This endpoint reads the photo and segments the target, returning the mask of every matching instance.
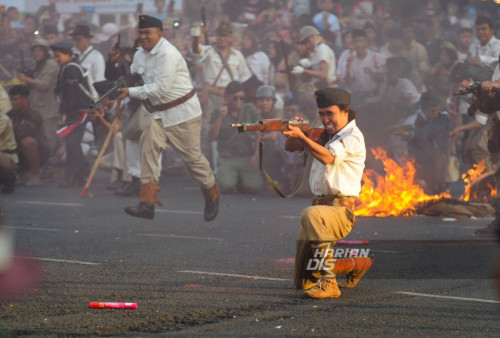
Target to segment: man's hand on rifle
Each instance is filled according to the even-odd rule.
[[[289,125],[288,126],[289,131],[284,131],[282,132],[285,136],[302,140],[306,138],[305,134],[303,132],[300,128]]]
[[[120,94],[117,98],[117,100],[122,100],[129,96],[129,88],[120,88],[116,89],[118,90]]]

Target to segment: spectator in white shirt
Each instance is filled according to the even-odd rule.
[[[71,35],[76,47],[75,52],[78,54],[77,61],[82,67],[89,72],[94,82],[105,81],[105,60],[102,54],[92,46],[91,47],[90,41],[92,37],[89,26],[85,25],[77,25]]]
[[[493,62],[497,61],[500,53],[500,40],[494,37],[494,31],[491,19],[480,15],[476,20],[475,24],[476,38],[472,43],[469,49],[471,56],[467,60],[471,63],[484,64],[482,65],[490,66]]]

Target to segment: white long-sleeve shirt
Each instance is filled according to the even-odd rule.
[[[105,81],[105,60],[103,55],[99,51],[95,49],[90,45],[83,53],[78,53],[78,63],[86,70],[90,73],[94,82]]]
[[[499,40],[493,36],[490,40],[486,45],[482,46],[478,39],[474,39],[474,40],[469,48],[470,55],[479,57],[482,63],[488,66],[492,63],[498,60],[500,53],[500,40]]]
[[[213,85],[215,80],[220,72],[222,72],[215,84],[215,87],[224,88],[233,80],[241,82],[244,82],[249,79],[252,75],[247,65],[245,58],[241,52],[233,48],[230,49],[230,52],[226,62],[231,71],[233,77],[232,79],[227,69],[221,70],[223,67],[223,63],[219,55],[213,46],[209,46],[206,48],[202,48],[202,52],[198,54],[193,53],[195,62],[204,64],[203,72],[203,76],[206,83]]]
[[[354,119],[328,141],[325,146],[335,158],[333,163],[325,165],[315,158],[313,160],[310,175],[310,187],[314,195],[326,195],[359,196],[361,189],[361,182],[363,171],[365,166],[366,152],[365,144],[363,135],[357,126]]]
[[[150,52],[146,51],[140,47],[135,54],[131,67],[131,74],[137,73],[142,76],[144,82],[143,86],[129,88],[129,97],[136,98],[142,100],[148,99],[153,105],[157,105],[167,103],[179,98],[189,93],[193,88],[186,62],[178,49],[165,39],[161,39]],[[167,110],[154,112],[151,118],[158,119],[162,119],[163,126],[167,127],[179,124],[190,120],[201,115],[202,111],[197,95],[194,95],[185,102]]]

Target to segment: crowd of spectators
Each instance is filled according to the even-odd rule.
[[[488,117],[479,111],[468,114],[473,98],[451,94],[459,87],[500,76],[497,64],[500,53],[500,40],[496,39],[499,5],[486,1],[336,0],[184,0],[181,12],[164,0],[155,0],[156,11],[149,14],[162,20],[164,37],[177,47],[188,63],[194,85],[203,108],[202,149],[216,171],[221,189],[228,192],[242,190],[256,193],[264,188],[263,178],[259,172],[258,135],[239,135],[228,123],[245,122],[252,123],[264,118],[293,118],[300,115],[314,126],[318,124],[312,97],[315,89],[336,86],[350,91],[360,127],[366,136],[368,147],[382,146],[399,162],[415,158],[418,180],[428,193],[440,193],[457,178],[453,171],[462,171],[483,160],[491,170],[494,165],[485,145]],[[91,143],[90,149],[100,147],[116,107],[111,103],[88,113],[85,121],[77,112],[95,97],[91,83],[116,80],[122,75],[129,75],[129,68],[136,46],[136,22],[102,21],[99,26],[92,24],[86,11],[64,18],[54,5],[40,7],[35,13],[21,13],[14,7],[0,7],[1,22],[0,75],[0,114],[8,113],[12,120],[17,147],[12,149],[12,141],[0,138],[0,151],[13,152],[16,148],[20,164],[16,177],[18,183],[39,184],[44,168],[54,162],[51,157],[67,163],[66,182],[79,185],[84,181],[93,152],[76,150],[81,143]],[[121,189],[121,194],[136,194],[138,177],[138,128],[147,115],[140,102],[123,102],[124,116],[113,132],[115,136],[111,150],[117,153],[107,165],[113,170],[111,189]],[[284,153],[282,135],[271,133],[263,136],[264,161],[276,182],[287,190],[302,171],[301,157]],[[34,121],[37,135],[18,136],[21,120]],[[79,136],[56,137],[57,128],[74,126]],[[163,161],[164,172],[176,166],[175,154],[167,153]],[[4,187],[11,187],[12,175],[2,175]],[[20,108],[17,102],[27,95],[29,100]],[[34,149],[46,153],[32,156]],[[6,129],[10,126],[4,121],[0,126]]]

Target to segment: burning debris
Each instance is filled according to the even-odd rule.
[[[444,193],[437,195],[427,195],[422,188],[415,181],[416,168],[411,160],[401,166],[388,156],[385,150],[381,148],[376,148],[371,150],[377,160],[382,161],[386,175],[382,176],[372,169],[366,169],[363,178],[363,186],[356,207],[356,215],[381,217],[396,216],[407,216],[419,213],[434,216],[438,215],[455,217],[474,216],[482,216],[493,214],[494,210],[490,205],[483,203],[470,203],[470,199],[475,200],[480,196],[485,196],[484,192],[480,195],[474,187],[479,179],[485,180],[488,174],[483,174],[485,169],[484,163],[479,164],[462,176],[466,185],[465,195],[458,200],[452,199],[450,194]],[[496,190],[490,187],[488,197],[496,196]]]

